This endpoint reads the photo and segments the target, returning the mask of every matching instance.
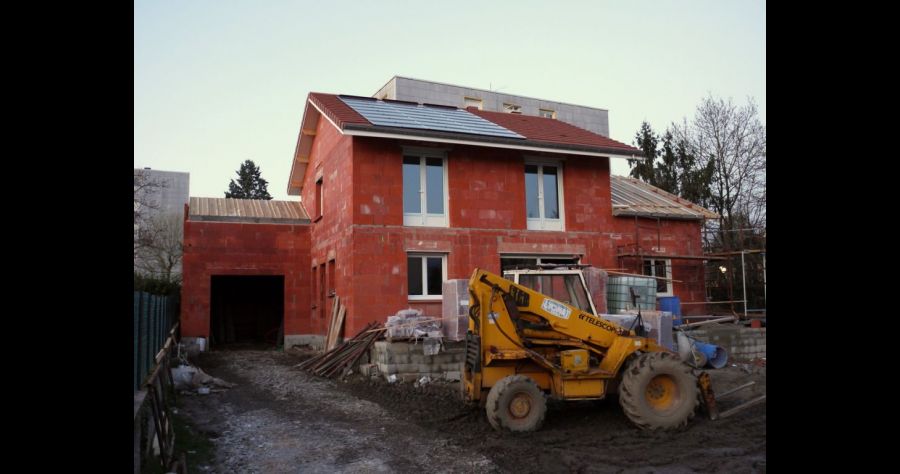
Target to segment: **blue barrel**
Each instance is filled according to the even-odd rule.
[[[725,367],[727,363],[727,352],[721,347],[716,345],[699,342],[694,343],[695,348],[704,354],[707,359],[707,364],[713,368],[719,369]]]
[[[659,297],[658,299],[660,311],[664,311],[671,312],[673,316],[673,325],[677,326],[682,324],[681,316],[682,316],[680,304],[680,298],[676,296],[672,296],[670,297]]]

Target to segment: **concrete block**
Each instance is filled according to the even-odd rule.
[[[446,371],[448,372],[444,372],[443,378],[446,380],[451,381],[459,381],[461,378],[461,372],[459,371]]]

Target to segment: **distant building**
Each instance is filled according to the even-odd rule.
[[[182,272],[180,244],[183,239],[183,223],[185,206],[189,201],[189,173],[185,172],[164,171],[147,168],[134,168],[134,268],[136,272],[167,278],[175,277],[179,279]],[[150,224],[153,220],[162,216],[172,216],[163,225],[166,231],[150,231],[149,229],[161,229],[156,223]],[[151,249],[147,242],[157,242]]]
[[[503,93],[481,89],[415,79],[399,76],[394,76],[372,96],[379,99],[398,100],[420,103],[453,106],[462,108],[475,107],[479,110],[527,115],[556,119],[609,138],[608,110],[604,109]]]
[[[189,203],[189,173],[183,172],[153,170],[149,168],[134,168],[134,186],[136,191],[141,181],[152,184],[145,188],[147,194],[142,202],[154,204],[150,206],[152,215],[172,213],[183,215],[184,205]]]

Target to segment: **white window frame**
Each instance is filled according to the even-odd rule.
[[[503,103],[503,108],[505,113],[520,114],[522,114],[522,108],[520,105],[509,103]]]
[[[649,258],[644,258],[641,265],[646,265],[647,262],[650,262],[651,276],[657,277],[666,278],[666,285],[667,291],[662,293],[657,292],[658,297],[674,296],[672,277],[672,263],[671,259]],[[665,262],[666,275],[656,275],[656,262]]]
[[[551,109],[546,109],[540,108],[539,111],[539,116],[546,118],[556,119],[557,115],[556,111]],[[542,113],[549,112],[551,116],[547,117]]]
[[[483,99],[473,98],[475,97],[464,96],[464,108],[471,106],[477,106],[478,110],[483,110]],[[477,105],[472,104],[472,105],[469,104],[469,102],[477,102]]]
[[[403,211],[403,226],[439,227],[449,227],[449,188],[447,154],[443,149],[437,150],[408,147],[404,146],[401,161],[407,157],[419,157],[420,183],[420,213],[410,213]],[[443,188],[443,214],[427,213],[426,162],[429,158],[442,160]]]
[[[432,301],[443,300],[443,295],[431,295],[427,294],[427,257],[435,258],[440,257],[442,264],[442,284],[448,280],[447,273],[447,253],[431,253],[407,252],[407,258],[419,258],[422,266],[422,283],[423,295],[415,295],[409,294],[409,288],[407,288],[407,296],[409,301]],[[410,270],[407,267],[407,272]]]
[[[548,160],[526,159],[522,169],[524,177],[524,167],[529,165],[538,166],[538,196],[539,218],[529,218],[527,207],[527,195],[524,203],[526,216],[526,226],[528,230],[538,230],[561,231],[565,231],[564,189],[563,168],[563,162],[555,160]],[[543,186],[543,166],[552,166],[557,168],[557,184],[559,191],[558,201],[560,218],[556,219],[550,219],[544,217],[545,212]]]

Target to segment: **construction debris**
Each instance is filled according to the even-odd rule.
[[[379,323],[370,323],[358,334],[351,339],[334,348],[294,366],[312,374],[329,378],[343,375],[347,372],[352,370],[363,355],[368,353],[369,347],[387,330]]]

